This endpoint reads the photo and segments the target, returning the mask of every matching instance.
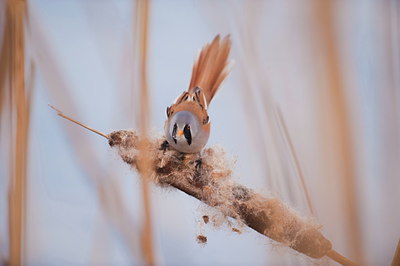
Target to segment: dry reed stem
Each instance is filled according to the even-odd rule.
[[[16,120],[15,127],[15,144],[11,169],[12,169],[9,191],[9,224],[10,250],[9,261],[11,265],[21,265],[23,262],[24,240],[24,233],[26,206],[26,177],[27,159],[28,141],[29,119],[28,99],[25,89],[25,67],[24,44],[24,27],[25,5],[25,1],[9,0],[7,3],[7,25],[9,26],[10,50],[10,78],[12,101],[11,107],[13,112],[15,107],[16,115],[12,118]]]
[[[335,133],[336,141],[340,159],[338,158],[342,164],[343,174],[341,181],[343,188],[345,200],[347,206],[344,206],[346,215],[348,219],[349,242],[352,249],[352,253],[358,262],[363,263],[361,235],[359,227],[359,221],[356,196],[355,182],[355,172],[354,168],[352,146],[350,134],[351,130],[350,127],[348,106],[346,106],[345,91],[341,73],[338,49],[336,43],[334,29],[333,6],[335,1],[323,1],[315,0],[317,18],[320,23],[319,29],[322,45],[325,49],[329,97],[329,101],[331,102],[334,109],[330,110],[332,122],[336,129]]]
[[[400,241],[399,239],[398,244],[394,255],[391,266],[400,266]]]
[[[149,119],[150,121],[149,95],[147,79],[147,59],[148,37],[149,9],[149,0],[140,0],[136,2],[136,13],[138,20],[138,30],[137,35],[139,43],[138,45],[139,55],[139,77],[140,99],[140,109],[139,124],[140,132],[143,137],[139,145],[138,167],[143,170],[140,173],[142,177],[141,181],[143,201],[144,217],[143,225],[141,235],[141,244],[142,250],[145,260],[148,265],[154,265],[155,263],[152,239],[151,220],[151,204],[149,192],[149,182],[151,170],[150,155],[148,149],[148,143],[147,139]]]
[[[79,125],[80,126],[85,128],[93,132],[106,138],[110,137],[109,136],[101,132],[86,125],[80,122],[65,115],[64,115],[62,111],[53,106],[49,104],[49,106],[57,112],[57,115],[70,121]]]

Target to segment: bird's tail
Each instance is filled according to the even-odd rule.
[[[209,104],[216,93],[220,85],[228,74],[230,69],[228,59],[231,47],[231,40],[229,35],[225,36],[220,42],[220,37],[218,34],[211,43],[207,43],[202,49],[193,65],[191,81],[189,88],[189,92],[198,87],[202,88],[206,96],[207,104]]]

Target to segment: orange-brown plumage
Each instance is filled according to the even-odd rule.
[[[207,111],[205,108],[201,108],[201,107],[197,102],[191,101],[183,101],[182,103],[178,104],[172,109],[170,110],[172,111],[171,115],[180,111],[190,110],[191,114],[192,112],[199,122],[199,123],[204,125],[203,127],[206,131],[210,132],[210,123],[203,123],[207,117],[208,116]]]
[[[190,91],[197,87],[202,88],[206,96],[207,104],[209,104],[216,93],[221,83],[225,79],[229,72],[228,65],[229,65],[228,58],[231,47],[231,42],[229,34],[220,41],[220,37],[218,34],[210,44],[208,42],[202,49],[193,66],[191,80],[188,91]]]
[[[186,153],[192,153],[199,152],[207,143],[210,132],[210,122],[207,110],[208,106],[215,95],[219,87],[229,72],[228,61],[231,45],[231,41],[229,35],[221,41],[218,34],[211,43],[207,43],[202,49],[193,65],[191,80],[188,91],[184,91],[174,104],[167,108],[167,118],[164,128],[166,137],[169,144],[178,151]]]

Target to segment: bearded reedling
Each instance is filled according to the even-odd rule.
[[[210,134],[210,120],[207,110],[210,103],[222,82],[229,73],[229,64],[228,59],[231,47],[231,42],[229,34],[220,41],[220,37],[218,34],[211,43],[207,43],[202,49],[193,66],[191,81],[188,90],[183,92],[171,106],[166,109],[167,118],[164,128],[165,136],[169,145],[176,150],[185,153],[198,153],[206,144]]]

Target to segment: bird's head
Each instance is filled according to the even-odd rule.
[[[189,111],[180,111],[171,116],[167,121],[165,127],[165,135],[169,144],[175,149],[181,152],[186,153],[195,153],[200,151],[204,147],[208,140],[209,134],[203,127],[203,126],[195,115]]]

